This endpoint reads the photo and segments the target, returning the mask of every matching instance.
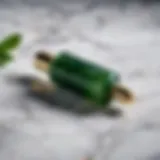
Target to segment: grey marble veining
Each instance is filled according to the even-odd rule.
[[[26,5],[22,4],[1,7],[0,14],[0,36],[4,36],[12,31],[21,31],[24,35],[24,42],[22,46],[18,51],[15,62],[5,69],[0,71],[0,159],[5,160],[53,160],[61,160],[65,159],[70,160],[80,160],[90,155],[94,156],[95,159],[124,160],[151,160],[155,160],[159,155],[159,125],[160,121],[159,116],[159,100],[160,90],[158,83],[160,79],[159,72],[159,52],[160,48],[159,11],[158,5],[146,8],[138,7],[138,5],[130,6],[123,11],[116,7],[101,7],[87,11],[83,4],[61,5],[53,5],[53,7]],[[47,49],[56,52],[60,49],[70,49],[78,55],[96,62],[104,66],[113,67],[122,74],[123,80],[135,93],[138,98],[134,106],[119,106],[123,111],[123,116],[118,118],[110,118],[103,114],[78,115],[72,112],[60,109],[56,105],[51,107],[45,102],[27,96],[27,92],[28,88],[23,86],[19,82],[9,80],[8,76],[15,75],[19,76],[26,75],[34,75],[46,79],[46,77],[34,70],[32,66],[33,54],[37,49]]]

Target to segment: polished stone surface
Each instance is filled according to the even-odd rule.
[[[21,31],[24,35],[24,42],[16,57],[16,61],[5,70],[1,70],[0,77],[0,159],[5,160],[67,160],[79,160],[91,155],[96,159],[109,160],[159,160],[160,136],[159,125],[160,121],[159,114],[159,102],[160,88],[158,84],[160,79],[159,60],[160,43],[159,16],[160,11],[157,5],[147,8],[143,8],[136,5],[121,10],[115,7],[89,7],[93,10],[88,10],[88,6],[78,2],[71,5],[57,3],[55,1],[54,5],[46,6],[21,4],[0,6],[0,36],[4,36],[11,31]],[[123,78],[123,82],[131,88],[135,93],[137,97],[137,101],[134,105],[125,107],[117,105],[123,110],[123,117],[112,118],[100,113],[86,114],[79,114],[65,110],[58,105],[49,104],[34,97],[28,95],[28,84],[21,85],[20,81],[16,80],[16,76],[35,75],[45,79],[46,77],[34,70],[32,66],[33,54],[37,49],[47,49],[55,52],[61,49],[70,49],[80,56],[94,61],[104,66],[112,67],[121,73]],[[68,98],[59,97],[59,102],[68,103]],[[53,3],[49,0],[45,3]]]

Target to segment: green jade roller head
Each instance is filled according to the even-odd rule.
[[[6,65],[13,60],[13,57],[11,52],[18,47],[19,47],[20,43],[21,45],[22,37],[20,33],[13,33],[11,34],[10,34],[7,36],[1,41],[0,42],[0,67],[2,67]]]
[[[129,104],[133,102],[134,101],[134,97],[131,91],[129,90],[125,87],[120,84],[120,75],[114,71],[113,70],[104,68],[93,63],[80,58],[75,56],[71,53],[68,51],[62,51],[56,56],[52,56],[48,53],[44,51],[41,51],[37,52],[36,57],[34,62],[34,66],[38,69],[48,74],[52,82],[58,86],[62,87],[65,89],[69,90],[94,103],[100,106],[105,106],[110,103],[113,99],[117,100],[122,104]]]

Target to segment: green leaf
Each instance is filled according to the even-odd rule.
[[[13,33],[11,34],[10,34],[7,36],[1,41],[0,42],[0,67],[2,67],[11,62],[13,59],[12,51],[18,47],[19,47],[22,41],[22,35],[19,33]]]
[[[0,56],[0,67],[3,67],[4,66],[13,60],[13,58],[9,53],[5,52],[2,53],[1,51]]]
[[[1,52],[8,52],[13,51],[11,50],[18,48],[22,41],[22,35],[19,33],[13,33],[11,34],[10,34],[6,37],[0,42],[0,54],[1,56]]]

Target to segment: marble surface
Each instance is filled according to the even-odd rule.
[[[80,160],[92,156],[93,159],[108,160],[159,160],[160,156],[160,136],[159,126],[160,120],[159,116],[160,90],[158,83],[160,79],[159,61],[160,41],[159,16],[160,12],[158,6],[143,8],[136,5],[129,6],[122,10],[116,7],[107,7],[102,6],[88,10],[86,6],[77,2],[69,5],[65,4],[61,5],[56,4],[48,6],[29,5],[21,3],[18,5],[0,5],[0,36],[2,37],[13,31],[21,31],[24,35],[24,41],[21,47],[15,55],[15,61],[7,68],[0,70],[0,160],[64,160]],[[21,85],[20,82],[13,80],[15,76],[35,75],[47,80],[46,76],[38,72],[32,67],[32,63],[34,52],[39,49],[47,49],[55,53],[61,49],[68,49],[85,58],[107,67],[108,66],[114,68],[122,74],[123,83],[129,86],[135,93],[137,97],[136,103],[131,106],[118,106],[123,112],[123,116],[115,118],[99,113],[81,115],[61,109],[55,105],[49,105],[44,101],[40,101],[32,97],[27,96],[27,91],[29,86]],[[60,101],[65,100],[61,98]]]

